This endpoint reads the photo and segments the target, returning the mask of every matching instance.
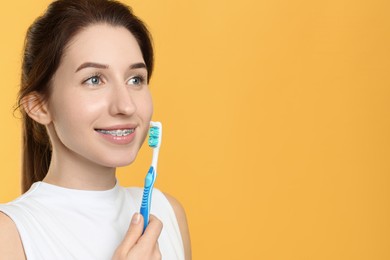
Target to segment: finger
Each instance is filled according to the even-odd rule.
[[[161,221],[159,219],[152,215],[150,215],[150,218],[149,223],[144,233],[140,239],[139,240],[140,243],[144,243],[153,247],[155,246],[160,235],[163,227],[163,225]]]
[[[161,254],[161,253],[158,241],[156,243],[155,250],[157,253],[158,254],[162,255]]]
[[[132,218],[129,228],[120,246],[122,248],[125,250],[130,250],[137,242],[141,236],[143,231],[143,218],[141,214],[137,213],[135,213]]]
[[[154,259],[162,259],[162,255],[159,247],[159,243],[157,242],[155,246],[154,253],[153,251]]]

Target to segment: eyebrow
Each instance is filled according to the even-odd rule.
[[[82,64],[76,69],[75,73],[76,72],[77,72],[85,68],[90,68],[88,67],[97,68],[106,69],[110,66],[103,64],[96,63],[90,62],[86,62]]]
[[[130,67],[128,68],[132,69],[136,69],[143,68],[147,69],[146,65],[145,64],[145,63],[140,62],[142,63],[137,63],[130,65]]]
[[[96,68],[105,69],[109,68],[109,66],[105,64],[101,64],[92,62],[85,62],[78,67],[75,72],[77,72],[85,68]],[[130,69],[134,69],[145,68],[146,70],[146,66],[145,63],[141,63],[136,63],[129,66]]]

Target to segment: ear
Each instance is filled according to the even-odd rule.
[[[22,104],[23,108],[30,118],[43,125],[47,125],[52,121],[51,116],[48,109],[47,103],[39,93],[36,92],[32,92],[26,96],[22,99]]]

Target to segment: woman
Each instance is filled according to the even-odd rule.
[[[123,188],[117,183],[115,175],[116,167],[127,165],[133,162],[147,134],[153,110],[148,84],[153,68],[153,51],[150,36],[144,24],[124,5],[114,1],[100,0],[60,0],[52,2],[44,15],[36,20],[27,32],[22,69],[22,77],[19,103],[23,116],[23,195],[14,201],[0,206],[0,259],[158,259],[162,258],[170,260],[191,258],[189,235],[184,210],[175,199],[155,190],[153,199],[152,214],[147,229],[143,233],[143,218],[138,214],[143,190],[139,188]]]

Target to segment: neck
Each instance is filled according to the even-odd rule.
[[[98,165],[74,153],[68,152],[66,156],[62,156],[59,158],[54,148],[49,169],[47,174],[43,181],[48,183],[67,188],[83,190],[107,190],[113,188],[116,183],[116,178],[115,174],[116,168]]]

